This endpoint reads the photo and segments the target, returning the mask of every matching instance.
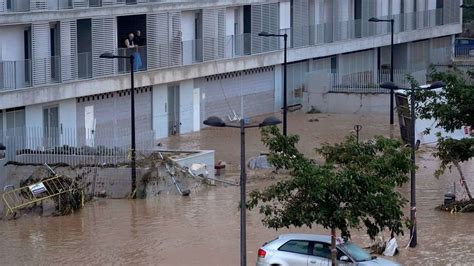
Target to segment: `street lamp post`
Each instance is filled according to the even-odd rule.
[[[394,19],[380,19],[373,17],[369,19],[369,22],[390,22],[391,28],[391,51],[390,76],[390,82],[394,83]],[[394,95],[393,90],[391,90],[390,95],[390,125],[394,125]]]
[[[284,65],[283,94],[283,135],[287,137],[287,114],[288,110],[287,99],[287,46],[288,34],[273,34],[265,32],[262,32],[257,35],[263,37],[277,37],[284,38],[284,60],[283,67]]]
[[[417,246],[417,236],[416,213],[416,169],[413,167],[411,170],[411,190],[410,197],[411,195],[410,204],[410,218],[412,225],[410,233],[410,241],[409,246],[413,248]],[[416,123],[416,112],[415,108],[416,100],[415,98],[416,96],[415,92],[417,89],[416,85],[412,85],[410,89],[411,93],[410,98],[410,104],[411,126],[410,134],[411,158],[413,166],[417,165],[416,164],[416,158],[415,154],[416,146],[416,133],[415,129]],[[405,88],[400,88],[391,82],[386,82],[380,85],[381,88],[388,89],[392,92],[396,90],[403,89]],[[435,82],[426,88],[420,88],[418,89],[424,90],[432,90],[444,87],[445,85],[441,82],[437,81],[439,82]]]
[[[260,124],[246,125],[244,119],[241,119],[239,125],[230,124],[226,124],[220,117],[212,116],[208,118],[203,122],[206,126],[218,127],[222,127],[239,128],[241,137],[241,162],[240,169],[241,167],[240,178],[240,229],[241,227],[240,234],[240,266],[246,266],[247,259],[246,258],[246,180],[245,137],[245,129],[250,128],[263,127],[276,125],[281,123],[281,121],[274,117],[269,117],[263,120]]]
[[[135,112],[134,77],[134,59],[135,59],[133,55],[127,56],[122,56],[114,55],[111,53],[104,53],[100,55],[100,58],[115,59],[115,58],[122,59],[129,59],[131,72],[131,180],[132,178],[131,194],[134,199],[136,196],[135,189],[136,191],[136,151],[135,128]]]

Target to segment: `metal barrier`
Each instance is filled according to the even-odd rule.
[[[31,185],[22,187],[4,192],[2,197],[4,203],[7,210],[6,216],[13,215],[17,211],[43,201],[44,200],[56,197],[66,193],[70,193],[78,189],[73,187],[73,182],[66,183],[62,177],[58,176],[54,176],[54,177],[47,179],[41,181]]]

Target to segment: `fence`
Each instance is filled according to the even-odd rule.
[[[46,163],[50,164],[65,163],[73,166],[81,164],[115,164],[128,162],[131,139],[131,129],[126,127],[122,128],[97,125],[96,129],[86,128],[64,128],[60,127],[40,128],[27,127],[11,129],[1,132],[2,143],[6,146],[6,157],[7,161],[14,161],[20,163],[36,163],[41,164]],[[136,151],[142,153],[147,152],[155,146],[154,141],[155,135],[154,131],[138,131],[135,136],[136,142]]]
[[[140,57],[141,64],[137,64],[137,71],[167,68],[182,65],[187,65],[216,60],[232,58],[281,50],[284,45],[282,38],[268,37],[261,37],[256,33],[245,33],[238,35],[232,35],[221,38],[209,38],[183,41],[176,45],[176,40],[170,40],[164,44],[159,44],[155,47],[141,47],[134,49],[117,49],[115,52],[121,55],[126,55],[137,53]],[[91,51],[72,55],[68,55],[43,58],[36,58],[32,60],[0,61],[0,90],[10,90],[34,86],[38,86],[62,82],[62,76],[68,77],[64,80],[87,79],[107,73],[113,75],[126,73],[130,70],[126,59],[115,60],[111,63],[100,67],[110,69],[104,69],[96,74],[92,71],[94,62]],[[280,30],[280,34],[289,34],[288,47],[293,48],[329,43],[373,36],[390,34],[390,23],[374,23],[363,20],[342,21],[336,24],[326,23],[310,26]],[[396,22],[395,32],[407,31],[459,22],[459,12],[446,13],[444,9],[436,9],[409,13],[393,16]],[[456,54],[460,56],[470,54],[459,50]],[[364,80],[372,78],[363,76],[355,78]]]
[[[358,72],[342,73],[330,73],[330,92],[370,93],[389,93],[387,90],[380,88],[380,84],[390,81],[390,69],[386,69],[382,70],[371,70]],[[395,69],[394,72],[394,83],[401,87],[411,87],[407,79],[408,75],[410,75],[420,84],[426,84],[426,77],[427,73],[426,70],[414,71]]]

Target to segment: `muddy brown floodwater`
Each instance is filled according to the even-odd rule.
[[[90,203],[81,211],[69,216],[45,218],[37,217],[0,222],[0,265],[51,264],[101,264],[178,265],[239,265],[239,187],[200,187],[187,198],[171,195],[161,195],[156,198],[144,200],[100,200]],[[418,224],[418,246],[414,249],[404,249],[409,240],[407,235],[398,238],[402,253],[393,259],[405,265],[421,265],[474,264],[474,214],[453,214],[434,211],[435,206],[442,202],[443,196],[454,180],[446,176],[438,180],[432,176],[438,164],[428,151],[418,153],[420,167],[417,174]],[[291,114],[289,130],[301,135],[301,149],[309,155],[318,143],[340,141],[357,124],[364,126],[360,137],[367,139],[377,134],[398,135],[397,129],[391,131],[387,126],[387,117],[352,115],[306,115]],[[236,170],[239,157],[239,134],[233,129],[209,129],[197,134],[171,138],[162,143],[166,147],[215,149],[217,159],[228,161],[232,172]],[[277,232],[263,227],[258,212],[248,212],[248,255],[249,265],[255,264],[257,248],[264,242],[283,232],[296,232],[329,233],[320,227],[282,230]],[[258,131],[249,131],[247,142],[247,156],[266,150],[259,142]],[[248,183],[249,189],[262,188],[274,181],[267,179],[258,180],[254,177]],[[370,242],[363,232],[354,231],[352,240],[366,247]],[[400,189],[404,195],[409,196],[409,185]],[[472,165],[467,165],[467,171],[471,176],[474,171]],[[305,122],[312,117],[317,117],[319,122]]]

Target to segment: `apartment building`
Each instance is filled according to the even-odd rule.
[[[448,62],[451,58],[454,35],[461,32],[460,0],[253,0],[187,1],[159,0],[0,0],[0,137],[8,145],[10,139],[15,139],[15,147],[34,149],[68,145],[99,145],[111,136],[98,137],[100,131],[112,131],[121,144],[128,141],[126,129],[130,130],[130,66],[126,59],[104,59],[98,57],[106,51],[118,55],[135,55],[136,130],[138,139],[151,135],[155,139],[201,130],[205,117],[216,115],[232,120],[238,117],[248,117],[278,111],[282,107],[283,39],[257,36],[261,32],[288,34],[288,96],[291,103],[301,102],[309,74],[318,71],[328,74],[333,92],[379,92],[376,84],[387,79],[390,67],[390,23],[369,23],[371,17],[394,19],[395,51],[394,68],[399,75],[426,69],[430,63]],[[126,49],[125,41],[130,34],[141,32],[140,46]]]

